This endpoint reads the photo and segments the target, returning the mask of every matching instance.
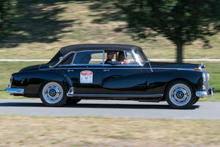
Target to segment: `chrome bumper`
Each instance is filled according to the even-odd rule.
[[[11,88],[11,86],[9,83],[8,87],[10,87],[6,89],[6,93],[9,93],[13,95],[14,94],[23,94],[24,93],[24,89],[20,88]]]
[[[196,91],[196,96],[199,97],[206,97],[211,98],[214,94],[213,90],[214,92],[214,87],[210,87],[207,91]]]

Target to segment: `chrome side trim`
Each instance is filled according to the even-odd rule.
[[[94,69],[102,69],[106,67],[113,67],[112,65],[106,66],[108,64],[103,65],[105,66],[101,65],[100,66],[102,67],[92,67],[97,65],[90,66],[82,65],[87,67],[79,67],[81,68],[76,67],[64,68],[55,68],[58,69],[85,69],[89,68]],[[173,68],[151,68],[154,70],[185,70],[194,71],[196,70],[188,69]],[[125,69],[152,69],[150,68],[143,68],[140,66],[138,66],[136,65],[137,68],[110,68],[113,69],[122,69],[120,70]],[[116,67],[120,67],[122,66],[116,65],[113,66]],[[39,69],[42,70],[47,70],[46,68],[44,69]],[[122,64],[126,66],[128,64]],[[68,66],[62,66],[64,65],[60,66],[61,67],[63,67],[61,66],[66,67]],[[135,67],[133,66],[127,66],[130,67]],[[80,66],[82,66],[81,64]]]
[[[24,89],[20,88],[7,88],[6,91],[6,93],[15,94],[23,94],[24,93]]]
[[[124,98],[122,97],[135,98],[148,98],[159,97],[163,97],[163,94],[153,94],[143,95],[139,94],[141,95],[131,94],[70,94],[68,91],[67,96],[69,97],[73,96],[82,97],[117,97]]]
[[[59,63],[63,61],[63,59],[64,59],[69,55],[73,53],[75,53],[75,51],[72,51],[68,53],[63,57],[60,57],[58,62],[54,65],[53,66],[49,66],[49,68],[53,68],[57,66],[59,64],[61,64]]]
[[[206,91],[196,91],[196,96],[199,97],[206,97],[211,98],[214,94],[214,87],[208,87],[210,88]]]

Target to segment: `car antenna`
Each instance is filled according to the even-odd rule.
[[[148,60],[151,72],[153,72],[153,70],[150,63],[150,60]]]

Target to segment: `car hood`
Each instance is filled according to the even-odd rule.
[[[177,63],[163,62],[150,62],[150,63],[153,69],[154,68],[185,68],[190,69],[188,68],[192,69],[200,67],[199,66],[199,64],[195,64],[183,63]],[[150,64],[146,63],[145,66],[147,66]]]

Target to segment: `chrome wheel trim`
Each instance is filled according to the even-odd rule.
[[[187,104],[189,104],[187,103],[191,100],[192,94],[190,88],[184,84],[177,84],[172,87],[171,88],[169,92],[169,98],[174,105],[179,106],[183,106]]]
[[[63,95],[63,89],[61,85],[55,82],[49,82],[51,83],[47,83],[44,87],[42,91],[42,95],[45,101],[50,104],[54,104],[57,103],[62,99]]]

